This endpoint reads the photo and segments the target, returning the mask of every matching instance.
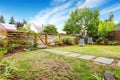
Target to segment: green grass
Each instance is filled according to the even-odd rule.
[[[103,66],[98,64],[96,64],[91,61],[81,60],[80,59],[76,59],[77,58],[67,57],[68,56],[58,55],[58,54],[53,54],[54,53],[47,52],[42,50],[37,50],[37,51],[23,52],[23,53],[18,53],[18,54],[13,55],[13,56],[9,57],[10,58],[14,59],[17,63],[20,64],[22,68],[26,69],[26,71],[25,72],[21,72],[21,75],[20,75],[22,80],[34,80],[38,75],[41,75],[44,72],[44,68],[41,68],[42,65],[44,61],[45,62],[45,61],[50,62],[50,61],[56,61],[57,60],[57,61],[60,61],[66,64],[68,64],[71,67],[72,73],[69,76],[72,76],[75,80],[95,80],[95,78],[92,76],[92,74],[97,73],[100,77],[103,77],[103,73],[104,73],[104,71],[109,71],[115,73],[117,75],[117,77],[119,77],[120,78],[119,72],[120,73],[120,67],[117,68],[112,68],[113,67]],[[86,46],[86,47],[78,47],[78,46],[65,47],[65,48],[56,48],[56,49],[63,50],[64,52],[65,48],[66,48],[66,50],[69,50],[70,49],[71,51],[74,50],[76,47],[78,49],[86,48],[88,51],[93,52],[92,50],[94,50],[94,52],[99,52],[99,49],[98,50],[94,50],[95,49],[96,49],[95,46],[94,47],[91,47],[92,50],[90,50],[91,49]],[[47,76],[47,80],[54,80],[55,76],[57,75],[52,73],[49,73],[49,76]],[[61,76],[59,78],[58,80],[70,80],[68,78],[65,78],[65,77]],[[65,73],[62,73],[62,75],[65,75]],[[87,52],[85,50],[82,51]],[[53,66],[51,64],[48,65]],[[24,73],[23,75],[22,73]],[[79,51],[79,50],[76,50]],[[8,58],[5,58],[8,59]],[[70,48],[68,49],[68,48]],[[49,70],[48,71],[49,72]],[[46,76],[44,75],[44,76]],[[36,79],[37,80],[37,79]],[[38,79],[39,80],[39,79]]]
[[[78,46],[74,46],[64,47],[58,47],[52,48],[57,50],[66,51],[75,52],[81,54],[94,55],[98,57],[105,57],[119,59],[120,61],[120,46],[109,46],[95,45],[86,45],[82,47]]]

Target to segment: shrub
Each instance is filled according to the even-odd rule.
[[[56,44],[61,45],[63,44],[63,41],[61,39],[57,38],[56,37],[55,42]]]
[[[12,45],[8,45],[7,50],[7,52],[10,52],[21,45],[17,44],[10,44]]]
[[[111,45],[117,45],[118,43],[118,41],[108,41],[108,44]]]
[[[39,49],[38,48],[38,43],[36,43],[32,45],[30,44],[25,45],[25,48],[32,51],[35,50]]]
[[[72,38],[67,36],[68,37],[64,37],[62,40],[64,44],[66,44],[73,45],[74,43],[73,39]]]
[[[75,37],[74,39],[74,43],[77,44],[79,44],[80,40],[80,38],[79,37]]]

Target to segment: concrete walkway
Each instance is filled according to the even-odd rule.
[[[103,64],[110,65],[113,63],[114,63],[115,59],[107,58],[102,57],[98,57],[98,58],[92,55],[85,55],[76,53],[70,52],[59,51],[51,49],[42,49],[48,52],[54,53],[55,54],[59,54],[71,57],[78,58],[86,60],[91,60],[97,63]],[[117,62],[116,66],[120,66],[120,61],[118,61],[118,64]]]

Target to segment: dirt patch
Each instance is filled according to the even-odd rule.
[[[73,80],[73,78],[71,74],[72,74],[72,70],[69,64],[65,63],[61,61],[56,60],[52,60],[50,61],[43,61],[41,67],[43,70],[44,71],[40,72],[35,80],[67,80],[65,79],[69,80]]]
[[[14,50],[3,55],[3,58],[8,57],[18,52],[23,52],[24,50],[24,46],[20,46],[14,49]]]

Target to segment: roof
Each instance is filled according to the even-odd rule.
[[[13,31],[17,30],[16,26],[13,24],[8,24],[0,23],[0,29],[9,31]]]
[[[35,32],[38,33],[42,32],[43,28],[42,30],[42,27],[39,26],[34,24],[30,24],[30,26],[30,29]],[[29,24],[27,24],[25,25],[24,26],[26,29],[26,26],[29,25]]]

